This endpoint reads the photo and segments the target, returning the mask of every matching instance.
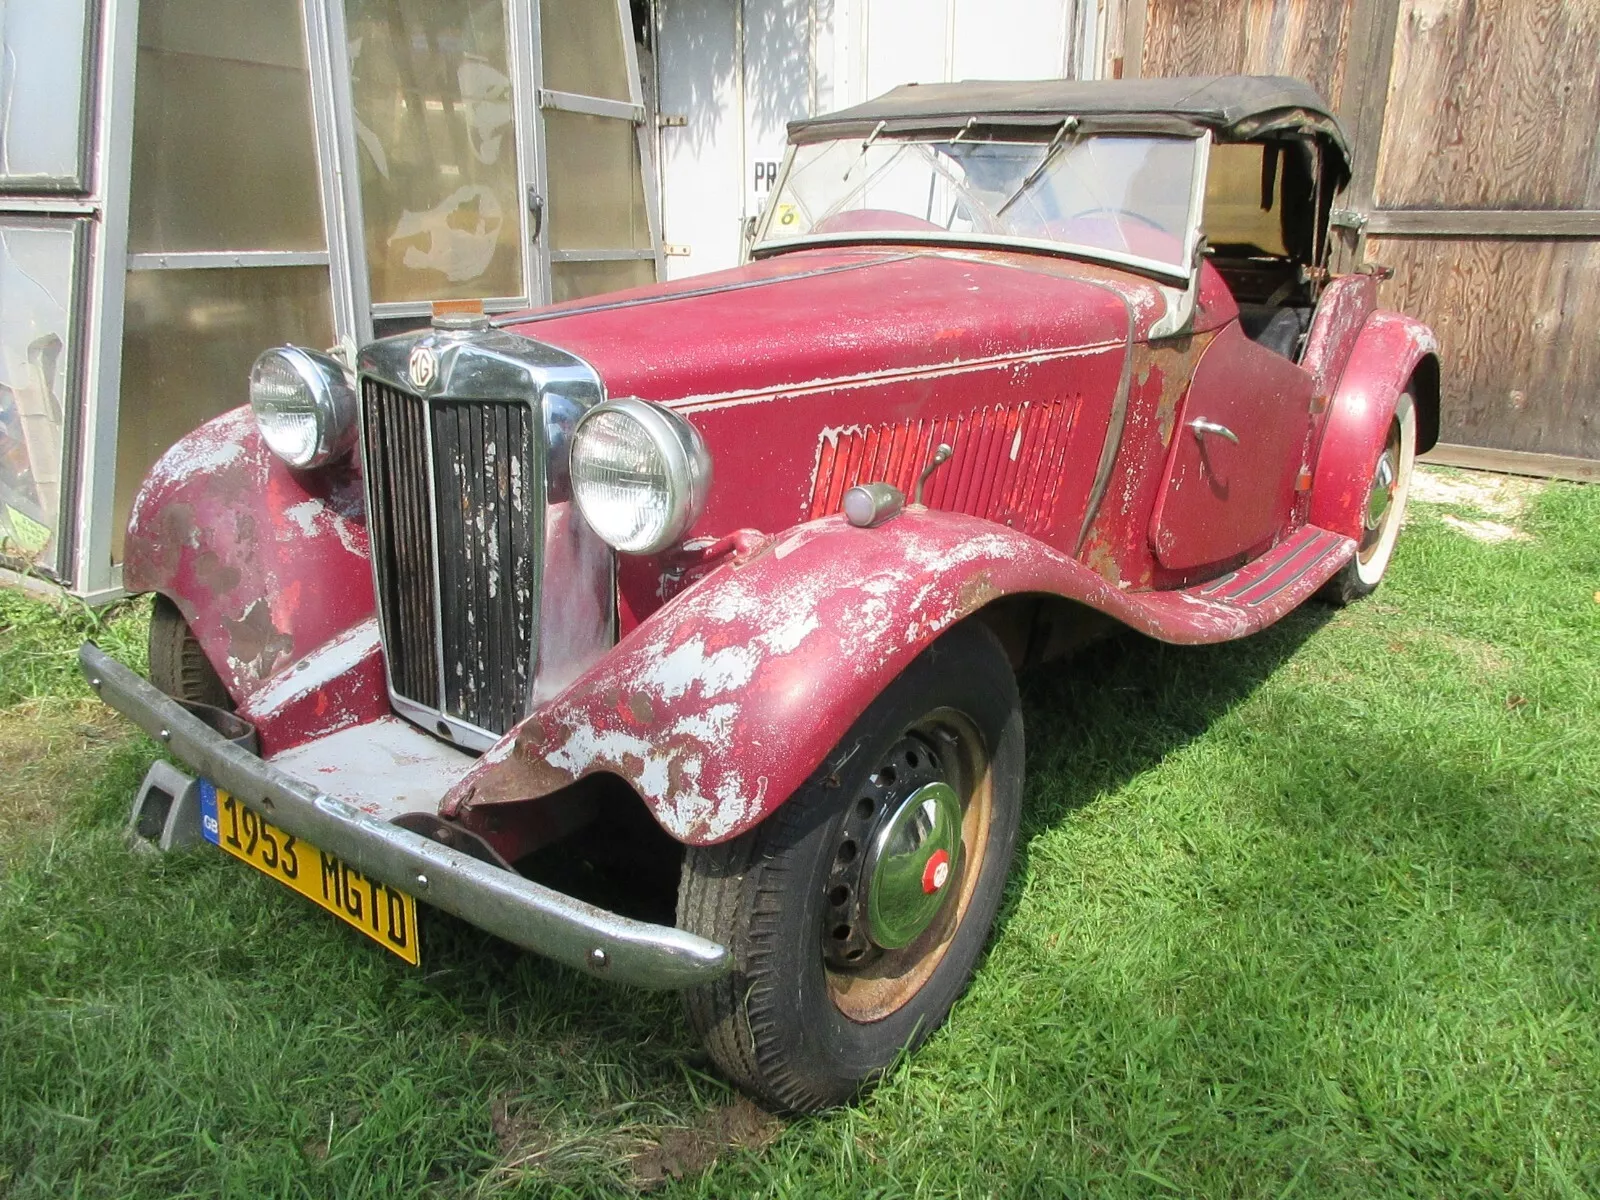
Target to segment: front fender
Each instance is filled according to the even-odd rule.
[[[135,499],[124,554],[124,586],[131,592],[157,591],[176,603],[233,699],[244,707],[270,677],[375,613],[360,474],[352,461],[311,472],[294,472],[264,446],[248,407],[217,417],[177,442],[153,467]],[[378,698],[382,699],[381,664],[377,676]]]
[[[1419,369],[1437,371],[1437,344],[1433,332],[1424,324],[1396,312],[1376,311],[1367,318],[1342,372],[1322,428],[1313,479],[1309,520],[1314,524],[1360,541],[1363,532],[1362,513],[1368,497],[1373,468],[1387,436],[1398,399]],[[1430,396],[1416,396],[1419,407],[1430,402]],[[1419,412],[1419,420],[1426,425],[1427,414]]]
[[[682,842],[703,845],[724,841],[756,825],[803,784],[877,695],[912,659],[949,627],[1005,594],[1048,593],[1080,601],[1147,633],[1175,641],[1217,641],[1249,631],[1236,614],[1202,602],[1174,603],[1169,595],[1125,593],[1076,561],[1027,535],[969,515],[913,509],[874,529],[855,528],[837,514],[793,528],[740,565],[723,565],[652,614],[565,692],[542,707],[488,751],[444,800],[442,814],[471,821],[474,809],[541,797],[597,772],[615,774],[632,786],[664,829]]]

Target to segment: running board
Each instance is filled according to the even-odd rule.
[[[1223,576],[1186,589],[1130,595],[1164,631],[1154,634],[1163,640],[1188,643],[1217,641],[1250,634],[1271,624],[1312,596],[1356,554],[1355,540],[1309,524],[1262,556]]]

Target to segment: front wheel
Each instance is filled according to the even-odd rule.
[[[728,946],[737,964],[731,975],[686,994],[689,1019],[719,1067],[735,1082],[775,1109],[813,1111],[846,1101],[942,1023],[968,981],[998,910],[1018,831],[1023,770],[1022,724],[1015,678],[999,642],[988,628],[973,622],[953,630],[920,655],[877,698],[809,781],[763,824],[722,845],[688,849],[678,899],[680,926]]]
[[[1363,514],[1363,531],[1356,555],[1322,589],[1325,599],[1342,606],[1371,594],[1381,582],[1393,553],[1404,516],[1416,454],[1417,426],[1413,397],[1407,391],[1399,397],[1386,441],[1374,466]]]

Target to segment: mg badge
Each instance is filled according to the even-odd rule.
[[[426,390],[435,379],[437,372],[437,360],[433,351],[425,345],[418,345],[411,352],[408,364],[408,373],[413,384],[419,391]]]

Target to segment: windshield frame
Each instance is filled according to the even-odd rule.
[[[952,233],[917,230],[865,230],[770,239],[767,235],[777,209],[775,200],[787,186],[799,144],[789,143],[778,177],[755,224],[748,258],[759,259],[799,248],[890,243],[974,248],[1018,249],[1116,266],[1186,287],[1196,271],[1212,130],[1206,129],[1191,135],[1167,134],[1151,135],[1142,130],[1128,130],[1128,136],[1155,136],[1194,142],[1196,148],[1182,248],[1182,260],[1176,263],[1092,245],[1053,240],[971,232]],[[920,142],[951,142],[963,131],[958,127],[935,133],[926,130],[868,140]],[[991,139],[1016,144],[1045,144],[1049,140],[1008,137]],[[1084,136],[1117,136],[1118,131],[1096,130]],[[831,138],[818,140],[848,143],[855,138]]]

